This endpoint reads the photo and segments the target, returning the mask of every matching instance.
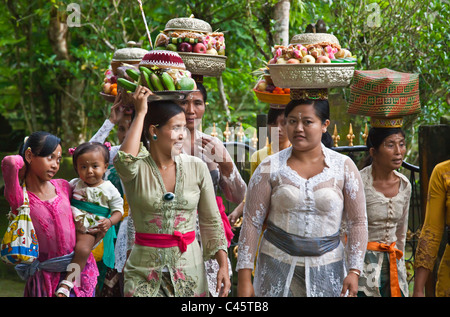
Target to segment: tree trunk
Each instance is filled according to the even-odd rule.
[[[85,85],[85,80],[76,79],[68,70],[62,67],[55,86],[58,90],[58,94],[55,98],[55,121],[57,134],[68,144],[77,144],[84,141],[82,133],[85,123],[85,105],[83,101],[82,95]],[[66,16],[60,13],[57,8],[52,8],[50,15],[50,22],[48,32],[48,38],[53,50],[56,55],[58,60],[70,60],[68,37],[69,33],[69,28],[66,22]]]
[[[290,4],[290,0],[281,0],[275,5],[274,10],[273,17],[276,22],[275,27],[274,40],[275,44],[284,45],[289,44],[289,24]]]
[[[217,81],[219,93],[220,98],[222,102],[222,107],[225,112],[227,117],[227,121],[231,120],[230,119],[230,111],[228,107],[228,102],[226,98],[225,88],[224,87],[222,76],[218,76],[220,77],[217,77]]]

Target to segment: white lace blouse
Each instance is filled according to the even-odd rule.
[[[362,269],[368,239],[365,196],[362,182],[358,169],[350,158],[322,146],[326,166],[322,172],[308,179],[303,178],[286,164],[291,155],[292,146],[267,158],[258,166],[249,183],[244,210],[243,222],[240,233],[236,270],[245,269],[253,269],[257,251],[258,255],[254,276],[255,296],[303,296],[339,296],[347,268]],[[340,231],[342,223],[346,221],[347,235],[335,249],[320,256],[291,256],[273,245],[263,237],[258,248],[258,243],[266,216],[268,221],[287,232],[298,236],[315,238],[333,235]],[[295,292],[291,286],[298,283],[297,279],[303,280],[300,285],[301,293]]]

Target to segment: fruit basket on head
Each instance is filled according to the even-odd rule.
[[[219,77],[226,68],[225,43],[224,33],[220,32],[213,32],[210,24],[205,21],[192,17],[173,18],[166,23],[165,28],[155,39],[155,48],[160,49],[174,51],[180,55],[186,67],[191,73],[196,80],[202,81],[203,77]]]
[[[153,50],[146,53],[139,63],[138,68],[130,67],[126,71],[128,79],[119,77],[117,81],[119,89],[121,89],[125,104],[132,104],[131,94],[135,91],[138,85],[144,86],[150,89],[154,93],[148,97],[148,102],[159,100],[182,100],[190,93],[197,90],[196,82],[192,77],[190,72],[186,68],[183,61],[177,52],[162,50]]]
[[[113,57],[111,61],[110,66],[104,73],[104,79],[102,85],[102,90],[100,94],[106,101],[110,102],[114,102],[117,94],[117,78],[122,77],[126,77],[125,72],[124,74],[126,68],[135,67],[139,64],[143,57],[148,51],[139,47],[140,45],[133,41],[127,42],[127,47],[118,49],[114,52]]]
[[[334,35],[326,33],[306,33],[295,35],[287,46],[277,45],[274,48],[273,57],[267,65],[273,82],[275,86],[283,88],[290,88],[290,99],[326,99],[328,94],[328,88],[339,87],[344,87],[349,85],[353,76],[356,63],[356,58],[354,58],[349,50],[341,47],[338,40]]]

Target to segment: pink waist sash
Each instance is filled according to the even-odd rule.
[[[174,235],[168,234],[163,234],[141,233],[135,233],[135,243],[139,245],[151,247],[166,248],[178,246],[182,254],[187,250],[187,245],[191,244],[195,239],[195,231],[188,232],[183,234],[178,231],[174,231]]]

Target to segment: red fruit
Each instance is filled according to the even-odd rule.
[[[192,52],[192,45],[186,42],[184,42],[179,45],[178,50],[182,52]]]
[[[276,87],[273,85],[269,84],[268,86],[267,84],[266,91],[267,91],[271,93],[273,92],[273,91]]]
[[[112,84],[117,83],[117,76],[111,76],[110,81]]]
[[[293,58],[292,58],[288,60],[287,59],[287,64],[297,64],[301,62],[297,59]]]
[[[202,43],[198,43],[194,46],[193,51],[196,53],[206,54],[207,49],[205,45]]]

